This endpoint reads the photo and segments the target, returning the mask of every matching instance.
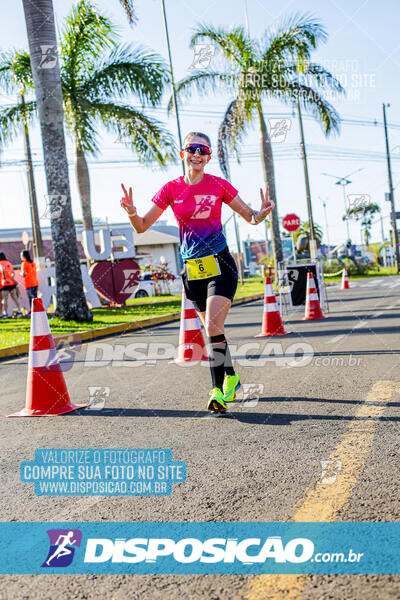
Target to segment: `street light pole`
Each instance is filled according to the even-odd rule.
[[[394,239],[395,251],[395,264],[397,275],[400,271],[399,241],[399,239],[396,221],[396,216],[394,200],[394,194],[392,178],[391,165],[390,153],[388,136],[386,116],[386,106],[390,106],[389,104],[385,105],[385,103],[382,104],[383,110],[383,116],[385,136],[386,152],[387,161],[388,177],[389,190],[391,206],[391,216],[393,235]]]
[[[348,180],[343,180],[345,181],[339,184],[342,186],[343,192],[343,196],[345,212],[346,231],[347,233],[347,240],[351,240],[350,239],[349,220],[346,193],[346,188],[349,183],[352,183]]]
[[[312,260],[316,260],[316,243],[312,210],[310,187],[305,143],[301,111],[300,103],[301,102],[297,101],[297,107],[299,119],[301,142],[300,142],[302,153],[304,169],[307,203],[309,224],[310,236],[309,247],[310,245],[310,255]]]
[[[324,201],[320,196],[319,198],[321,199],[324,211],[325,225],[327,237],[328,249],[328,254],[329,252],[330,245],[329,234],[328,223],[326,207],[326,201]]]
[[[167,44],[169,60],[172,90],[172,94],[173,106],[175,112],[176,118],[179,146],[182,150],[182,140],[178,108],[176,94],[176,90],[174,76],[173,72],[172,57],[171,53],[167,21],[165,6],[165,1],[161,0],[162,5],[164,25]],[[184,162],[182,161],[183,176],[185,173]]]

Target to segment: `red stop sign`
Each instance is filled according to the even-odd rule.
[[[287,231],[292,232],[297,231],[297,229],[299,229],[301,223],[300,219],[297,215],[292,213],[293,214],[287,214],[283,219],[283,226]]]

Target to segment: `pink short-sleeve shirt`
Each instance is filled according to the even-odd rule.
[[[205,256],[218,253],[226,247],[227,243],[222,229],[221,218],[222,202],[228,204],[237,196],[238,192],[228,181],[216,176],[205,174],[201,182],[193,185],[186,184],[182,176],[165,184],[152,199],[153,203],[164,210],[170,205],[179,227],[180,239],[180,252],[183,260]]]

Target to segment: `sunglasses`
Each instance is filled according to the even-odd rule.
[[[211,151],[209,147],[209,146],[201,144],[195,143],[192,144],[187,144],[189,145],[185,146],[184,151],[194,155],[195,154],[198,149],[200,154],[201,155],[211,155]]]

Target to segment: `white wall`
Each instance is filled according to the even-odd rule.
[[[152,261],[153,265],[159,265],[161,256],[163,256],[168,264],[169,270],[175,275],[179,274],[179,268],[177,264],[175,255],[174,244],[170,244],[156,245],[137,245],[136,247],[137,251],[142,252],[148,253],[152,255]],[[141,263],[142,266],[150,262],[150,259],[144,259]]]

